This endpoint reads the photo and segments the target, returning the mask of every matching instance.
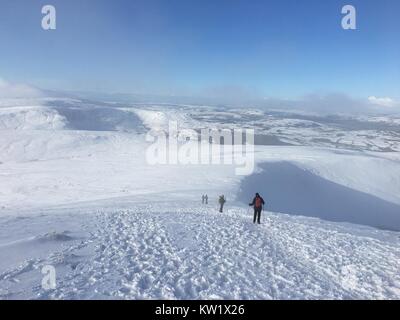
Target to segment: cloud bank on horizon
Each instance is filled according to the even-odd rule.
[[[311,94],[295,99],[285,99],[268,97],[263,99],[257,92],[244,88],[232,86],[225,86],[223,87],[215,87],[205,90],[197,95],[181,96],[146,95],[141,98],[140,102],[153,102],[206,104],[213,105],[223,105],[235,107],[255,107],[267,109],[274,109],[286,111],[302,111],[325,114],[344,113],[395,113],[400,112],[400,102],[390,97],[384,97],[370,96],[367,98],[353,98],[348,95],[340,93],[316,94]],[[46,97],[46,90],[22,83],[9,82],[0,77],[0,99],[6,100],[13,99],[34,99]],[[121,94],[126,100],[134,102],[140,95]],[[73,93],[69,92],[57,91],[59,96],[70,97]],[[111,94],[98,92],[98,99],[101,100],[106,96]],[[90,93],[90,98],[96,101],[96,93]],[[85,97],[85,92],[79,92],[79,96]],[[118,94],[112,96],[117,99]]]
[[[370,96],[368,99],[371,104],[379,106],[392,108],[395,107],[400,107],[400,103],[391,98],[387,97],[380,97]]]
[[[380,97],[370,96],[367,98],[354,98],[346,94],[338,93],[330,93],[326,94],[310,94],[294,100],[265,99],[265,103],[264,106],[271,107],[274,105],[284,109],[300,110],[327,114],[328,113],[383,113],[400,112],[400,102],[388,97]]]
[[[3,99],[26,98],[37,98],[43,96],[43,94],[41,90],[29,85],[21,83],[12,83],[0,78],[0,98]]]

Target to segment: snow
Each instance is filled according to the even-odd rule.
[[[144,150],[146,145],[142,136],[137,137],[122,133],[118,134],[65,132],[43,136],[41,132],[37,132],[28,138],[24,136],[14,135],[10,137],[4,134],[0,139],[8,140],[27,141],[19,144],[13,143],[13,149],[4,143],[5,150],[1,158],[0,173],[2,180],[0,187],[0,201],[5,208],[19,208],[36,207],[69,203],[73,201],[81,202],[106,198],[156,193],[170,191],[182,192],[187,189],[189,180],[192,189],[197,193],[212,181],[214,185],[207,188],[211,190],[220,188],[221,184],[226,185],[238,179],[233,173],[234,168],[225,166],[163,166],[149,166],[146,162]],[[21,161],[16,162],[8,159],[14,156],[21,156]],[[227,186],[227,190],[232,189]]]
[[[66,120],[57,112],[49,108],[38,106],[31,106],[33,107],[5,108],[0,108],[0,130],[29,130],[27,129],[36,130],[49,130],[53,129],[55,130],[64,128]]]
[[[151,108],[143,109],[136,109],[138,108],[130,109],[123,109],[121,110],[130,111],[136,113],[142,121],[145,126],[150,129],[154,131],[168,130],[169,122],[174,121],[178,123],[182,126],[187,129],[193,128],[195,126],[196,122],[183,112],[179,112],[179,110],[168,109],[156,110],[152,109],[157,107],[153,105]]]
[[[218,213],[214,205],[204,206],[163,200],[151,204],[140,202],[126,204],[125,208],[116,208],[116,202],[110,201],[101,204],[87,204],[90,208],[85,217],[70,208],[68,213],[80,217],[82,225],[79,229],[91,231],[83,239],[71,239],[77,231],[62,232],[56,237],[44,235],[46,241],[35,245],[38,250],[52,239],[52,245],[63,244],[58,250],[43,258],[31,258],[21,265],[0,273],[0,282],[4,298],[77,299],[301,299],[377,299],[398,298],[400,294],[400,277],[397,263],[400,257],[399,239],[396,233],[368,228],[357,228],[354,235],[354,227],[324,222],[322,220],[264,212],[261,226],[252,224],[250,210],[233,204],[222,214]],[[42,265],[54,265],[59,272],[56,290],[46,291],[37,285],[22,291],[17,290],[25,279],[40,279]],[[63,208],[52,212],[53,218],[62,216]],[[10,251],[14,245],[8,244]]]
[[[273,211],[317,217],[330,221],[349,222],[371,226],[384,229],[400,231],[400,205],[386,201],[370,194],[356,190],[323,178],[290,162],[271,162],[260,165],[260,172],[245,178],[242,182],[239,197],[244,203],[253,196],[256,192],[260,192],[268,203],[268,208]]]
[[[398,229],[400,225],[397,209],[400,204],[400,161],[399,152],[367,151],[356,140],[351,149],[330,146],[324,147],[308,144],[309,136],[316,134],[308,123],[294,119],[275,119],[278,127],[297,126],[297,136],[304,135],[298,146],[256,146],[255,152],[257,171],[249,177],[235,176],[235,165],[149,165],[144,155],[149,143],[144,140],[147,129],[167,130],[169,121],[177,121],[181,128],[199,129],[213,123],[212,127],[240,127],[265,113],[255,110],[231,111],[206,108],[204,113],[192,106],[110,106],[71,99],[40,98],[37,102],[20,100],[13,105],[11,100],[0,100],[0,257],[0,298],[8,299],[339,299],[400,299],[400,239]],[[247,204],[255,190],[260,191],[268,203],[260,225],[252,225],[252,211]],[[47,291],[41,287],[42,267],[53,265],[57,273],[57,289]],[[217,199],[221,193],[227,197],[226,211],[221,215],[217,209]],[[344,131],[325,128],[324,134],[334,136]],[[208,193],[210,205],[200,205],[203,193]],[[374,141],[392,133],[388,131],[374,135]]]
[[[396,152],[391,153],[365,152],[344,150],[340,150],[325,148],[315,148],[291,146],[289,147],[281,146],[277,147],[273,146],[257,147],[257,157],[256,159],[258,163],[287,161],[311,172],[325,179],[350,188],[373,195],[388,201],[400,204],[400,153]]]

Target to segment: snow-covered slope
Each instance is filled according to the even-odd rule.
[[[321,177],[347,187],[379,197],[388,201],[400,204],[400,153],[396,152],[385,153],[379,152],[372,152],[341,150],[329,148],[303,147],[269,146],[264,146],[256,148],[256,159],[257,163],[288,161]]]
[[[260,165],[260,172],[243,179],[238,199],[245,203],[257,192],[261,193],[267,202],[268,208],[273,211],[299,215],[317,217],[331,221],[348,222],[372,226],[377,228],[400,231],[400,205],[380,198],[369,193],[360,191],[324,178],[298,165],[294,162],[268,162]]]
[[[254,154],[259,171],[246,178],[235,175],[235,165],[150,165],[144,157],[148,146],[144,134],[148,129],[165,130],[171,120],[177,121],[181,129],[199,129],[212,123],[212,127],[245,127],[262,124],[263,112],[218,111],[213,109],[202,118],[199,110],[184,106],[110,106],[74,100],[44,98],[36,103],[10,105],[10,101],[0,101],[0,241],[0,298],[233,298],[293,298],[400,298],[399,259],[399,233],[390,231],[400,225],[396,211],[400,202],[400,158],[397,152],[354,150],[311,145],[277,146],[258,145]],[[261,191],[267,202],[267,208],[281,213],[265,212],[262,226],[254,226],[251,221],[251,211],[246,205],[255,191]],[[57,288],[48,292],[41,288],[41,268],[49,263],[57,270]],[[305,138],[315,130],[314,123],[275,119],[275,125],[295,127]],[[224,193],[228,200],[225,213],[218,214],[216,199]],[[210,206],[200,206],[199,201],[203,193],[209,194]],[[325,128],[323,133],[335,137],[338,131]],[[391,146],[397,146],[396,136],[393,132]]]
[[[4,108],[0,108],[0,130],[44,130],[48,130],[52,129],[55,130],[64,128],[67,120],[56,111],[47,107],[37,106],[33,106],[31,107],[22,107]]]
[[[168,130],[168,128],[170,121],[176,122],[182,127],[187,129],[191,129],[199,126],[199,123],[191,118],[187,113],[179,110],[164,108],[158,109],[154,106],[144,109],[140,109],[136,108],[130,109],[122,109],[122,110],[134,112],[142,121],[145,126],[149,129],[157,131],[160,130]]]
[[[15,263],[13,267],[0,271],[0,298],[79,299],[383,299],[400,297],[400,278],[398,262],[400,258],[400,240],[397,233],[324,222],[318,219],[304,218],[264,212],[262,225],[254,225],[248,209],[230,205],[223,214],[218,212],[213,204],[203,206],[185,201],[168,201],[163,198],[159,201],[132,202],[121,199],[94,204],[87,204],[77,209],[68,207],[52,211],[43,211],[36,222],[47,221],[52,222],[52,232],[0,245],[1,262],[14,251],[35,247],[36,254],[21,264]],[[41,270],[44,265],[54,265],[57,271],[57,289],[48,291],[40,288]],[[19,230],[25,223],[21,220],[1,224],[3,230]],[[70,224],[74,217],[79,219],[80,227]],[[27,223],[37,220],[25,217]]]

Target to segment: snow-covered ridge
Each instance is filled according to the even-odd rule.
[[[256,161],[261,164],[267,162],[278,162],[285,161],[296,165],[320,177],[346,187],[376,196],[385,200],[398,204],[400,204],[400,153],[388,153],[366,152],[333,149],[329,148],[302,147],[294,146],[289,147],[273,146],[259,146],[256,148],[257,154]]]
[[[312,172],[299,162],[280,161],[275,163],[270,161],[260,164],[260,172],[243,179],[238,199],[245,203],[257,192],[263,195],[269,209],[276,212],[315,217],[330,221],[349,222],[355,224],[367,225],[382,229],[400,231],[400,205],[380,198],[370,193],[360,191],[361,187],[349,187],[324,178],[320,175]],[[355,179],[362,183],[364,179],[355,172]],[[328,174],[333,170],[328,167],[322,173]],[[379,186],[384,187],[385,183]],[[373,167],[373,162],[369,165]],[[339,170],[335,174],[340,174]],[[350,163],[348,167],[352,167]]]
[[[193,120],[187,112],[165,108],[160,109],[153,106],[152,108],[142,109],[139,108],[125,109],[122,110],[133,112],[139,116],[145,126],[149,129],[156,131],[167,131],[170,123],[172,121],[176,122],[180,128],[185,129],[193,129],[199,127],[199,123]]]
[[[0,108],[0,130],[57,130],[64,129],[68,121],[55,110],[44,106],[27,106],[25,107],[7,107]]]

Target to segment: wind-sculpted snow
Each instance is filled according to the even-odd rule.
[[[265,146],[256,149],[256,161],[262,165],[265,163],[288,162],[308,171],[314,175],[348,188],[352,189],[375,196],[392,203],[400,205],[400,153],[396,152],[390,153],[364,152],[356,151],[302,147],[285,147]],[[263,183],[260,186],[262,189],[265,185],[278,184],[282,181],[279,177],[275,177],[273,181],[263,179]]]
[[[50,108],[38,106],[33,106],[31,107],[22,107],[4,108],[0,108],[0,130],[57,130],[65,128],[67,120],[56,111]]]
[[[308,171],[288,162],[272,162],[259,165],[261,172],[245,178],[241,185],[241,191],[238,198],[244,202],[248,201],[256,192],[260,192],[265,197],[271,210],[284,213],[311,216],[333,221],[344,221],[372,226],[385,229],[400,231],[400,205],[383,200],[369,194],[358,191],[325,179]]]
[[[51,253],[45,258],[27,260],[15,268],[0,274],[0,286],[3,298],[76,299],[261,299],[369,299],[400,299],[400,275],[398,271],[400,258],[400,240],[397,233],[378,231],[374,229],[323,222],[317,219],[303,218],[264,212],[262,225],[252,225],[250,210],[230,206],[224,214],[218,213],[214,206],[199,206],[177,201],[171,202],[159,202],[152,205],[138,204],[134,208],[117,210],[97,209],[97,215],[87,215],[83,222],[83,228],[90,229],[90,236],[83,240],[67,242],[63,249]],[[27,283],[20,282],[30,274],[36,275],[36,281],[40,281],[39,271],[44,264],[52,264],[60,271],[56,290],[44,291],[37,282],[30,283],[27,288],[21,289]]]
[[[129,109],[120,109],[107,106],[86,105],[81,102],[69,101],[69,103],[59,102],[62,106],[48,102],[46,106],[22,106],[0,107],[0,130],[74,130],[97,131],[127,131],[139,133],[144,133],[144,127],[142,121],[134,112],[130,112]]]
[[[73,237],[70,236],[68,231],[58,232],[54,232],[47,233],[43,235],[40,235],[35,238],[35,240],[42,242],[55,241],[61,241],[59,242],[65,241],[69,241],[73,240]]]
[[[130,111],[134,113],[141,119],[143,123],[147,128],[151,130],[158,131],[162,130],[167,131],[171,121],[177,122],[181,128],[186,129],[192,129],[199,128],[201,125],[197,121],[193,120],[187,112],[182,112],[181,110],[177,110],[169,108],[161,108],[161,110],[154,109],[154,107],[146,109],[137,108],[127,109],[122,109],[126,111]]]

